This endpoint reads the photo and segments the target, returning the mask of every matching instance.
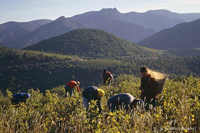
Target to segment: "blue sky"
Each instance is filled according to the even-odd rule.
[[[200,0],[0,0],[0,24],[10,21],[25,22],[38,19],[49,19],[54,20],[59,17],[61,16],[70,17],[75,15],[84,13],[90,11],[98,11],[102,9],[103,8],[116,8],[119,12],[123,13],[132,12],[130,11],[141,12],[145,12],[149,10],[166,9],[173,12],[182,13],[200,13]]]

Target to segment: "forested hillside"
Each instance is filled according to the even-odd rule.
[[[31,88],[35,89],[39,88],[44,93],[46,89],[50,89],[57,86],[66,84],[70,79],[79,80],[81,83],[81,87],[91,85],[97,85],[102,84],[102,80],[101,75],[103,69],[106,68],[113,74],[115,78],[120,76],[122,74],[132,74],[140,78],[139,68],[144,65],[148,66],[150,68],[170,75],[170,79],[176,76],[188,76],[192,74],[194,76],[199,76],[200,72],[199,66],[200,64],[200,56],[185,58],[165,58],[155,59],[123,58],[122,60],[110,59],[95,59],[83,60],[77,57],[60,55],[60,57],[58,55],[54,54],[51,56],[46,53],[40,54],[35,54],[31,51],[19,50],[13,50],[15,49],[1,47],[0,52],[1,57],[0,78],[1,89],[3,93],[8,89],[14,93],[20,91],[26,91]],[[65,58],[60,58],[63,56]]]
[[[190,57],[199,56],[200,54],[200,48],[197,48],[193,49],[170,49],[164,52],[167,52],[172,55],[180,57]]]
[[[142,57],[149,57],[149,56],[153,57],[160,56],[161,52],[162,51],[158,51],[150,49],[145,48],[138,45],[122,39],[116,36],[104,31],[95,29],[78,29],[53,38],[39,42],[39,43],[33,45],[26,48],[28,50],[37,50],[47,52],[57,53],[61,53],[67,55],[76,55],[80,57],[101,58],[114,58],[118,56],[120,57],[125,56]]]

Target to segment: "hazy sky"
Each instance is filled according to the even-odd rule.
[[[173,12],[182,13],[193,13],[195,12],[200,13],[200,0],[0,0],[0,24],[10,21],[25,22],[38,19],[49,19],[54,20],[59,17],[61,16],[70,17],[75,15],[84,13],[90,11],[98,11],[102,9],[103,8],[116,8],[119,12],[124,13],[130,12],[132,11],[141,12],[145,12],[149,10],[166,9]]]

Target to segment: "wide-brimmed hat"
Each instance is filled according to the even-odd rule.
[[[101,89],[97,89],[99,96],[101,97],[105,95],[105,92]]]

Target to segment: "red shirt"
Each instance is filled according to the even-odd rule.
[[[79,86],[78,86],[76,82],[72,80],[73,81],[67,82],[69,83],[65,84],[71,88],[73,88],[77,86],[77,91],[80,92]]]

